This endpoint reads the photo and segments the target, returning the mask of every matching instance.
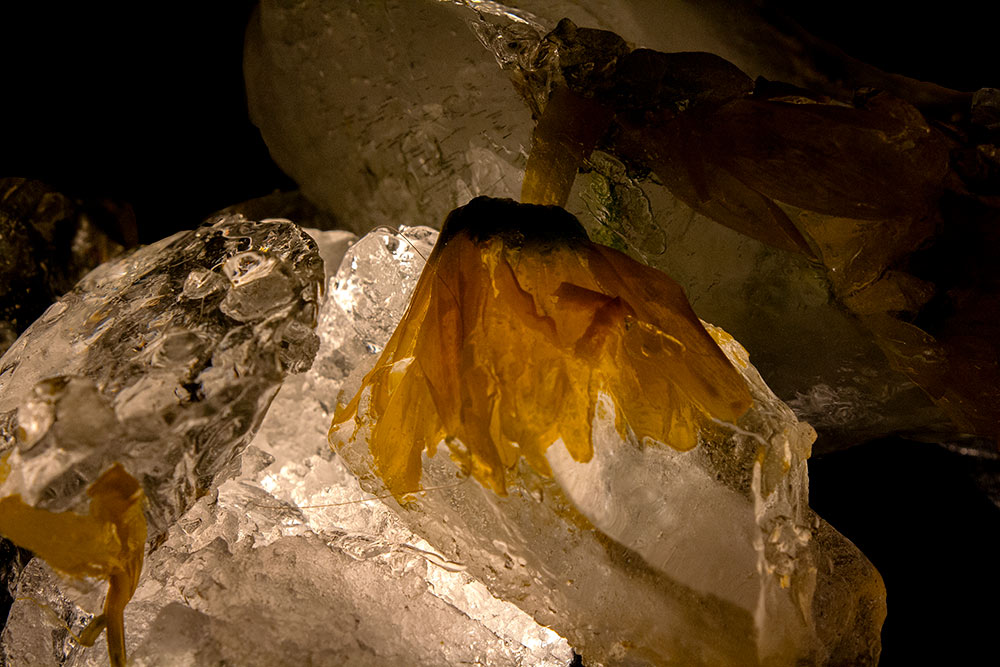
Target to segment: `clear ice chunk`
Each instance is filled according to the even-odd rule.
[[[788,81],[789,68],[764,61],[760,55],[787,56],[760,43],[757,31],[771,28],[752,11],[730,12],[683,2],[636,0],[530,0],[513,3],[478,0],[417,0],[349,5],[332,0],[296,4],[264,0],[249,25],[243,56],[251,114],[275,159],[313,201],[359,232],[381,225],[439,225],[449,211],[476,196],[517,197],[534,124],[521,96],[528,92],[507,77],[511,70],[534,68],[532,47],[564,17],[580,26],[615,32],[634,46],[666,52],[701,51],[718,54],[752,76]]]
[[[437,227],[450,210],[480,195],[518,198],[537,114],[557,77],[550,58],[537,61],[539,41],[565,16],[582,27],[614,31],[631,45],[665,52],[710,51],[734,63],[751,76],[778,76],[744,39],[724,39],[754,16],[722,17],[688,3],[584,0],[515,3],[425,0],[354,6],[329,1],[291,5],[265,0],[246,33],[245,68],[251,112],[276,161],[300,184],[307,196],[359,232],[400,223]],[[949,433],[955,429],[921,388],[889,364],[867,330],[834,297],[828,275],[813,261],[742,235],[698,213],[672,195],[654,175],[630,171],[617,157],[597,150],[583,166],[565,207],[585,225],[591,237],[664,271],[681,284],[699,314],[725,328],[747,346],[772,390],[821,433],[816,450],[827,451],[891,433]]]
[[[0,498],[17,493],[30,505],[51,511],[87,511],[86,487],[116,461],[142,482],[151,537],[162,533],[195,499],[231,473],[238,452],[251,439],[284,375],[309,368],[319,343],[313,329],[323,277],[321,260],[312,239],[288,221],[255,222],[229,215],[168,238],[98,267],[42,315],[0,359],[0,412],[12,416],[5,421],[6,463],[11,470],[0,486]]]
[[[403,521],[450,561],[461,564],[500,598],[514,601],[538,621],[562,634],[589,664],[788,664],[800,661],[822,664],[844,658],[853,664],[875,664],[879,655],[881,623],[885,613],[882,579],[861,552],[809,510],[806,462],[815,433],[767,389],[743,348],[725,332],[705,324],[750,389],[754,406],[735,423],[718,422],[701,434],[699,446],[685,453],[619,435],[611,401],[602,401],[593,420],[594,456],[588,463],[575,462],[558,441],[545,455],[553,477],[547,478],[521,460],[503,497],[473,481],[448,452],[456,442],[422,458],[421,492],[411,499],[384,498]],[[370,452],[363,424],[355,440],[339,440],[343,459],[369,492],[389,496]],[[353,396],[355,382],[348,381],[338,399],[343,404]],[[385,338],[368,341],[376,350],[385,344]],[[369,370],[360,362],[357,374]]]
[[[264,134],[274,159],[299,183],[305,194],[359,232],[383,225],[437,225],[450,210],[479,194],[513,198],[518,193],[531,130],[530,115],[491,56],[481,45],[465,22],[478,16],[473,6],[493,3],[417,2],[381,4],[309,3],[292,8],[265,4],[251,23],[244,53],[251,113]]]
[[[357,365],[370,365],[395,324],[438,233],[419,227],[374,232],[347,249],[354,237],[346,232],[312,232],[330,273],[317,322],[322,341],[311,370],[285,379],[253,441],[238,461],[238,475],[198,501],[170,527],[148,556],[136,593],[125,612],[130,665],[216,664],[265,665],[333,664],[368,665],[402,664],[427,665],[487,664],[532,667],[565,667],[573,658],[567,642],[514,605],[498,599],[460,563],[451,560],[408,529],[382,501],[367,493],[329,448],[326,436],[335,405],[332,400]],[[19,594],[1,644],[9,662],[77,666],[107,665],[104,646],[79,647],[64,625],[78,633],[95,608],[37,561],[19,580]],[[379,307],[386,313],[380,321],[367,319]]]
[[[437,233],[429,227],[403,227],[399,233],[372,234],[364,237],[348,251],[346,262],[351,267],[368,266],[369,270],[354,270],[340,274],[331,285],[331,294],[338,307],[353,320],[355,333],[367,344],[376,347],[372,341],[388,339],[398,322],[395,314],[406,307],[411,295],[413,284],[412,277],[419,274],[433,247]]]

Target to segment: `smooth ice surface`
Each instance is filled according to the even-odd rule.
[[[701,445],[685,455],[616,435],[611,406],[606,404],[593,425],[603,444],[589,468],[573,463],[556,445],[549,449],[555,480],[541,479],[525,467],[508,497],[501,499],[458,473],[443,448],[424,464],[426,490],[406,510],[362,490],[382,491],[361,450],[345,453],[362,485],[327,447],[326,434],[336,402],[350,399],[394,327],[437,234],[430,228],[371,233],[351,248],[336,275],[329,278],[318,325],[321,345],[309,372],[286,378],[254,441],[239,460],[239,475],[201,499],[170,528],[150,555],[126,618],[129,658],[140,665],[219,662],[251,665],[321,663],[373,665],[402,660],[410,664],[566,665],[572,658],[568,644],[547,625],[567,636],[589,664],[783,664],[803,655],[816,662],[873,663],[878,653],[878,629],[884,616],[884,590],[877,573],[855,547],[807,509],[805,469],[812,432],[766,390],[738,343],[710,328],[750,385],[758,405],[736,425],[723,425]],[[18,581],[18,598],[3,637],[3,649],[12,663],[102,665],[108,660],[103,646],[79,648],[50,610],[79,632],[100,599],[100,590],[81,595],[35,560]],[[344,249],[347,234],[324,233],[319,252],[330,261]]]
[[[449,210],[479,195],[516,198],[530,141],[531,116],[495,58],[514,60],[525,53],[521,40],[537,39],[565,16],[582,26],[613,30],[635,45],[666,51],[704,50],[723,55],[752,74],[774,75],[758,58],[759,50],[718,31],[733,24],[725,14],[676,1],[642,0],[534,0],[506,3],[478,0],[393,0],[377,3],[337,1],[294,3],[266,0],[250,26],[244,54],[251,111],[276,161],[302,186],[306,194],[358,231],[380,224],[439,224]],[[483,39],[497,54],[483,47]]]
[[[722,55],[753,75],[775,76],[752,44],[733,37],[743,18],[688,3],[639,0],[502,3],[424,0],[372,4],[325,1],[292,5],[265,0],[247,31],[245,66],[251,112],[274,157],[312,199],[357,231],[400,223],[439,226],[447,212],[479,195],[518,198],[534,125],[531,111],[543,104],[551,73],[534,61],[533,46],[565,16],[580,26],[615,31],[631,45],[665,51],[704,50]],[[771,248],[694,212],[649,175],[631,174],[617,157],[597,151],[578,174],[567,205],[594,237],[668,273],[683,286],[698,313],[732,333],[749,349],[772,390],[823,434],[818,449],[842,447],[887,433],[950,429],[922,390],[892,368],[864,328],[835,298],[823,269],[801,256]]]
[[[305,193],[355,230],[366,231],[378,225],[437,225],[451,209],[479,194],[516,197],[530,136],[530,114],[517,100],[506,78],[466,24],[477,12],[454,2],[392,2],[386,3],[312,2],[294,7],[262,6],[246,44],[246,68],[252,115],[265,131],[273,157],[299,182]]]
[[[238,475],[201,499],[168,530],[163,541],[149,554],[138,589],[125,614],[130,665],[214,664],[267,665],[335,664],[370,665],[400,664],[431,665],[482,664],[556,667],[568,664],[573,656],[564,640],[513,605],[496,599],[463,563],[452,562],[403,525],[384,503],[361,490],[355,478],[329,450],[326,437],[337,393],[355,366],[374,363],[378,340],[388,337],[437,234],[420,227],[369,234],[346,253],[341,272],[329,275],[317,325],[322,341],[311,371],[286,378],[253,441],[240,458]],[[79,648],[42,607],[24,598],[15,603],[2,645],[11,664],[106,665],[105,647]],[[89,617],[85,606],[75,605],[73,593],[36,560],[18,582],[18,596],[43,601],[78,632]],[[345,232],[314,232],[327,265],[336,268],[354,236]]]
[[[3,412],[1,496],[5,500],[3,532],[71,576],[111,578],[107,605],[109,649],[122,662],[121,611],[133,592],[146,544],[158,544],[169,527],[193,502],[239,470],[239,453],[253,435],[285,374],[308,369],[320,341],[313,332],[323,277],[322,264],[314,242],[290,221],[251,221],[239,216],[219,216],[193,231],[178,234],[93,270],[36,321],[0,360],[0,408]],[[82,590],[100,591],[96,581],[76,581]],[[102,497],[121,492],[128,508]],[[84,567],[75,563],[81,552],[89,555]],[[34,519],[19,518],[20,506]]]

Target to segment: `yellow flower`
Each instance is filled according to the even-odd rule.
[[[123,612],[137,585],[142,566],[147,527],[142,508],[143,493],[137,481],[117,462],[98,478],[86,491],[91,498],[89,515],[67,512],[52,512],[27,505],[17,494],[0,499],[0,533],[22,547],[32,551],[57,570],[74,577],[95,577],[109,580],[103,614],[94,619],[83,635],[93,641],[106,624],[110,662],[114,667],[125,666],[125,649]]]
[[[415,289],[410,306],[358,394],[336,413],[330,435],[331,445],[341,447],[364,431],[377,471],[390,491],[400,498],[419,489],[422,453],[433,455],[439,442],[446,441],[456,462],[477,480],[500,494],[506,493],[507,473],[522,456],[539,474],[550,475],[544,451],[560,438],[575,461],[587,462],[593,454],[591,423],[600,393],[607,393],[617,405],[617,428],[623,435],[629,427],[639,439],[648,437],[684,451],[697,445],[699,427],[708,419],[734,421],[750,407],[751,399],[745,384],[696,317],[679,286],[662,273],[638,263],[615,250],[591,243],[575,218],[559,208],[479,198],[450,214]]]

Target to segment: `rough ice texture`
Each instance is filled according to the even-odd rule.
[[[575,463],[559,442],[546,453],[554,476],[543,478],[522,461],[505,498],[464,477],[446,452],[423,459],[422,494],[404,507],[387,498],[404,522],[452,561],[462,564],[501,598],[513,600],[540,622],[562,633],[589,664],[791,664],[795,662],[873,664],[878,660],[885,591],[878,573],[859,551],[809,510],[806,462],[815,433],[770,392],[750,363],[745,350],[725,333],[706,325],[748,384],[755,404],[736,424],[719,423],[701,433],[699,447],[684,453],[618,435],[611,401],[600,404],[594,419],[595,453],[591,462]],[[385,493],[363,435],[340,449],[345,461],[370,492]],[[358,360],[355,378],[346,382],[339,401],[351,399],[358,377],[374,360]],[[384,337],[364,341],[372,350],[382,347]]]
[[[194,231],[182,232],[93,270],[74,289],[50,307],[0,359],[0,413],[13,417],[5,422],[9,472],[0,488],[1,498],[18,492],[27,503],[51,511],[86,509],[86,487],[116,461],[142,482],[151,537],[160,534],[199,496],[239,469],[236,456],[253,435],[284,375],[308,369],[319,343],[313,330],[323,273],[315,242],[288,221],[255,222],[230,215],[208,223]]]
[[[573,656],[565,641],[512,604],[497,599],[460,563],[451,562],[410,530],[379,500],[361,490],[356,479],[331,452],[325,440],[336,396],[354,366],[373,363],[378,349],[371,343],[388,337],[437,235],[432,229],[414,228],[370,235],[348,251],[341,272],[332,275],[353,236],[345,232],[313,232],[330,272],[325,301],[318,318],[322,341],[311,371],[287,377],[252,443],[237,462],[239,475],[200,500],[167,531],[163,542],[149,553],[138,588],[125,614],[130,665],[218,664],[261,665],[341,664],[350,665],[412,664],[430,666],[468,664],[556,667],[568,664]],[[18,581],[17,598],[1,644],[10,664],[67,665],[107,665],[105,647],[80,648],[47,608],[78,632],[89,619],[90,598],[81,598],[36,560]]]
[[[521,2],[516,9],[494,2],[439,2],[435,0],[379,3],[314,2],[291,5],[265,0],[248,28],[245,63],[251,112],[276,160],[302,187],[305,194],[357,231],[401,222],[438,227],[448,211],[478,195],[518,198],[534,123],[522,89],[519,94],[508,75],[533,70],[532,47],[562,17],[583,26],[615,31],[633,45],[666,51],[707,50],[730,59],[751,75],[774,76],[744,43],[720,38],[716,16],[684,3],[628,1]],[[577,177],[567,206],[595,238],[668,273],[683,286],[697,313],[730,331],[747,347],[774,392],[821,432],[818,450],[833,449],[889,433],[947,431],[952,428],[919,387],[889,366],[868,332],[835,299],[824,270],[802,256],[769,247],[696,213],[648,175],[630,173],[618,158],[597,151]],[[533,71],[543,91],[549,72]]]

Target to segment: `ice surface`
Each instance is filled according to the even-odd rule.
[[[782,665],[791,654],[822,662],[873,663],[878,653],[878,632],[884,613],[884,590],[877,573],[857,549],[807,509],[805,467],[812,432],[768,393],[738,344],[715,332],[752,387],[757,406],[736,425],[720,425],[716,438],[686,454],[618,438],[609,407],[594,424],[604,447],[589,465],[576,464],[556,445],[548,451],[555,479],[542,479],[525,468],[508,498],[498,498],[471,480],[463,480],[445,454],[424,461],[426,491],[406,510],[363,490],[382,491],[370,470],[349,455],[362,484],[329,449],[325,439],[336,401],[352,397],[401,315],[437,232],[425,227],[371,233],[349,249],[338,273],[329,277],[318,323],[321,345],[310,371],[287,377],[251,445],[237,461],[239,474],[199,500],[167,530],[149,556],[126,618],[129,659],[136,665],[207,664],[415,664],[566,665],[572,657],[563,632],[590,665],[660,663],[665,651],[684,664],[757,664],[765,658]],[[64,625],[79,633],[100,599],[100,591],[76,592],[36,559],[22,576],[2,646],[12,664],[106,665],[105,647],[81,648]],[[330,261],[342,253],[349,235],[329,231],[320,235],[320,253]],[[382,321],[367,318],[380,304]]]
[[[271,154],[299,182],[304,192],[354,229],[366,231],[378,225],[436,225],[451,209],[475,195],[515,196],[520,187],[519,165],[523,165],[530,134],[530,114],[518,101],[506,78],[464,22],[476,16],[475,10],[451,2],[392,2],[380,4],[331,2],[303,4],[295,7],[263,6],[246,45],[246,66],[252,114],[268,138]]]
[[[406,664],[423,665],[485,664],[554,667],[568,665],[573,655],[564,640],[513,605],[499,600],[460,563],[451,562],[405,526],[382,502],[361,490],[355,478],[330,451],[326,438],[336,395],[355,365],[373,363],[379,340],[388,336],[437,234],[420,227],[372,233],[347,250],[351,233],[312,231],[330,270],[318,327],[323,339],[311,371],[286,378],[254,440],[237,461],[240,474],[201,499],[170,528],[149,555],[136,594],[125,612],[130,665],[216,664],[265,665],[335,664],[364,665]],[[32,597],[16,601],[2,644],[10,664],[107,665],[105,647],[80,648],[46,609],[52,610],[77,633],[87,621],[89,607],[36,560],[19,582],[19,597]],[[381,320],[366,317],[379,306],[388,314]],[[333,274],[343,256],[343,270]]]
[[[447,212],[479,195],[518,198],[536,114],[544,105],[552,73],[549,62],[536,62],[538,41],[565,16],[582,26],[615,31],[631,45],[666,51],[703,50],[723,55],[752,76],[773,73],[755,59],[756,50],[717,32],[723,22],[731,29],[739,20],[685,3],[630,1],[518,2],[516,8],[499,3],[422,0],[379,4],[262,2],[246,38],[245,66],[252,114],[275,158],[312,199],[358,231],[398,223],[439,226]],[[673,196],[654,175],[628,168],[614,155],[598,151],[585,163],[566,204],[594,237],[668,273],[682,285],[698,313],[732,332],[750,351],[772,390],[822,433],[819,450],[838,448],[887,433],[948,431],[953,428],[915,383],[890,366],[867,330],[837,301],[825,270],[805,257],[769,247],[706,218]]]
[[[397,314],[409,303],[413,285],[413,277],[419,274],[434,245],[437,235],[436,231],[427,227],[409,227],[400,236],[393,232],[366,236],[349,250],[345,261],[349,270],[337,274],[337,278],[331,285],[331,294],[338,307],[352,319],[354,331],[360,339],[372,345],[371,341],[388,339],[398,323]]]
[[[147,536],[153,545],[195,500],[238,471],[238,454],[253,435],[284,375],[309,368],[319,342],[313,330],[323,274],[315,243],[289,221],[252,222],[239,216],[222,216],[193,231],[180,233],[95,269],[42,315],[0,359],[0,405],[3,451],[0,497],[5,501],[0,529],[75,578],[89,600],[79,602],[87,612],[99,608],[105,589],[93,577],[112,581],[107,593],[108,645],[117,665],[124,663],[120,615],[138,577]]]
[[[507,4],[480,0],[393,0],[376,4],[330,0],[306,3],[262,2],[247,34],[245,65],[251,111],[276,161],[300,184],[307,195],[358,231],[382,224],[439,225],[447,212],[477,195],[516,196],[530,140],[531,116],[491,54],[478,40],[487,41],[501,59],[516,60],[527,53],[520,44],[543,35],[565,16],[580,25],[614,31],[635,45],[665,51],[711,51],[737,63],[752,75],[774,75],[758,59],[760,48],[719,33],[720,24],[741,25],[713,7],[702,9],[689,3],[652,0],[532,0]]]

